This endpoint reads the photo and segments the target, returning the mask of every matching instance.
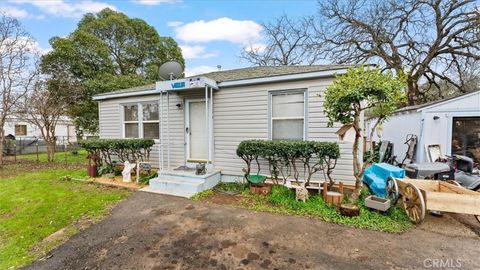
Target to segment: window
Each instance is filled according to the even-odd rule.
[[[124,137],[127,138],[139,138],[139,132],[138,105],[127,105],[125,106],[124,107]]]
[[[480,117],[453,117],[452,134],[452,146],[451,148],[453,156],[455,154],[468,156],[474,160],[474,162],[480,162]]]
[[[143,138],[158,139],[159,137],[159,107],[157,103],[149,103],[147,104],[143,104],[143,115],[142,119],[143,127]]]
[[[124,129],[124,138],[142,138],[159,139],[159,108],[158,103],[154,102],[149,102],[147,103],[142,103],[123,105]]]
[[[270,129],[270,135],[272,140],[293,140],[297,139],[302,140],[305,136],[305,90],[293,90],[291,91],[287,91],[271,92],[270,99],[271,108],[270,109],[271,114]]]
[[[15,125],[15,136],[26,136],[27,134],[27,125]]]

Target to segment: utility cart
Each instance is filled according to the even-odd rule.
[[[412,222],[418,224],[423,221],[427,210],[432,211],[451,212],[455,213],[475,215],[476,219],[480,222],[480,193],[464,188],[454,181],[428,180],[424,180],[388,177],[386,185],[387,196],[394,205],[401,196],[401,204]]]

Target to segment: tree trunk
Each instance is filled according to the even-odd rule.
[[[354,127],[356,134],[353,146],[353,152],[352,150],[353,158],[353,168],[355,179],[355,189],[351,196],[351,199],[355,202],[358,198],[359,197],[362,186],[362,168],[361,163],[359,159],[359,144],[361,136],[360,117],[359,113],[357,112],[354,117]]]
[[[4,132],[3,128],[1,129],[0,130],[0,169],[3,165],[4,160],[3,159],[4,155],[3,155],[5,143],[5,139]]]
[[[52,162],[54,161],[55,147],[55,139],[53,142],[49,140],[47,141],[46,142],[47,154],[47,158],[48,162]]]
[[[417,103],[418,97],[419,92],[417,83],[415,82],[413,78],[409,77],[408,76],[407,83],[407,101],[409,106],[414,105]]]

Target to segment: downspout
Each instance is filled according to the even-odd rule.
[[[211,163],[212,168],[213,166],[213,155],[214,145],[213,140],[214,142],[213,129],[214,125],[213,124],[213,89],[214,88],[210,87],[210,99],[209,118],[209,135],[210,151],[210,155],[209,159]]]
[[[163,149],[164,145],[163,144],[163,92],[164,91],[160,92],[160,115],[161,113],[160,120],[160,168],[162,172],[164,170]]]
[[[170,134],[169,129],[170,131],[169,120],[169,112],[170,108],[169,97],[169,93],[167,90],[166,94],[167,98],[167,169],[170,170]]]
[[[209,161],[210,153],[210,149],[209,126],[209,114],[208,116],[209,108],[209,104],[208,91],[208,87],[206,84],[205,89],[205,107],[206,117],[205,115],[206,120],[207,134],[207,161],[206,166],[208,165]]]
[[[421,111],[421,121],[419,139],[419,143],[417,147],[417,154],[418,160],[415,162],[423,162],[424,160],[424,153],[425,149],[424,142],[424,129],[425,119],[425,115],[423,111]]]

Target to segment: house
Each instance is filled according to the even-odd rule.
[[[374,134],[374,139],[379,137],[383,140],[387,140],[393,142],[394,146],[394,153],[397,157],[397,161],[401,162],[404,157],[408,147],[405,143],[408,134],[416,135],[418,143],[416,148],[415,159],[418,162],[431,162],[426,147],[429,145],[439,145],[442,152],[447,155],[456,154],[465,155],[474,159],[476,163],[480,162],[480,91],[476,91],[420,105],[410,106],[398,109],[381,128],[381,134]],[[373,125],[373,121],[366,120],[366,125]]]
[[[5,135],[13,135],[16,139],[37,138],[42,138],[41,130],[35,125],[27,119],[13,115],[7,118],[4,129]],[[57,124],[55,131],[56,136],[61,140],[72,142],[76,142],[77,138],[75,127],[71,119],[65,116],[60,118]]]
[[[214,185],[219,181],[238,181],[242,179],[244,163],[236,154],[236,149],[241,140],[254,139],[296,139],[340,142],[341,157],[337,164],[333,178],[346,184],[354,182],[352,170],[352,142],[340,141],[336,133],[341,124],[327,127],[328,121],[323,108],[324,92],[334,79],[335,74],[344,74],[349,65],[315,65],[305,66],[255,67],[213,72],[183,79],[168,81],[161,81],[153,84],[96,95],[93,99],[99,102],[99,138],[154,138],[156,143],[151,155],[151,161],[161,169],[159,177],[150,181],[150,188],[177,195],[187,196]],[[196,176],[188,170],[200,162],[206,163],[208,171],[207,176]],[[183,185],[181,189],[184,193],[178,191],[178,185]],[[202,179],[191,180],[196,177],[202,177]]]
[[[5,135],[9,138],[15,138],[16,152],[22,154],[33,153],[37,151],[43,152],[46,151],[46,146],[42,137],[41,130],[24,116],[13,115],[6,118],[4,129]],[[66,116],[62,116],[57,123],[55,130],[55,134],[57,138],[57,144],[60,145],[75,143],[77,142],[77,133],[74,124],[71,119]],[[36,147],[38,142],[38,148]]]

